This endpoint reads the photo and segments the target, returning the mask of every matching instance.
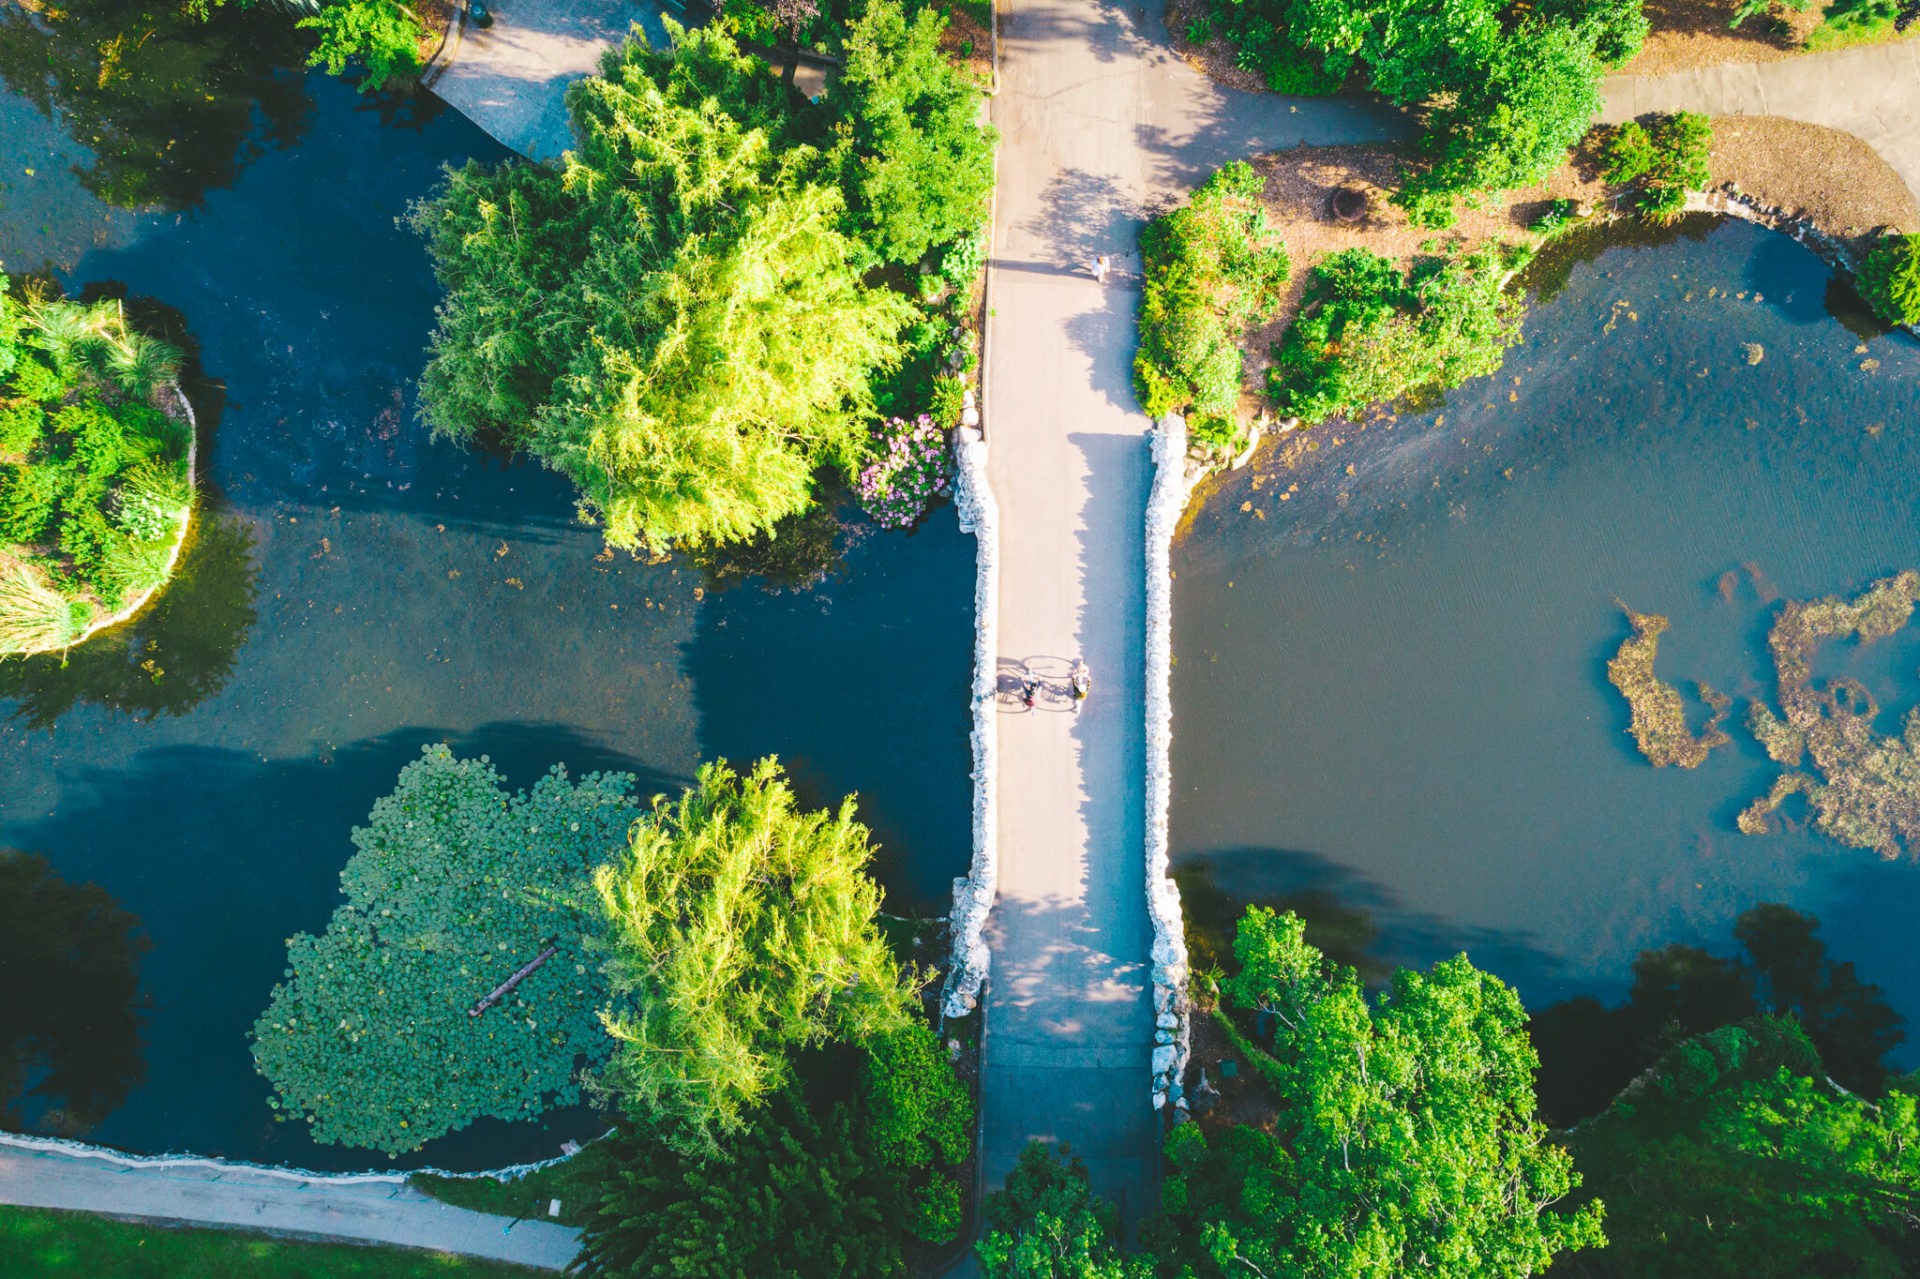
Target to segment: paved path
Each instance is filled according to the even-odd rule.
[[[167,1167],[151,1162],[127,1162],[0,1145],[0,1203],[33,1207],[75,1209],[124,1216],[399,1245],[513,1262],[553,1270],[563,1269],[578,1251],[578,1232],[551,1222],[527,1221],[510,1225],[509,1219],[460,1209],[438,1202],[396,1181],[305,1181],[264,1170],[202,1162]]]
[[[665,39],[657,7],[641,0],[491,0],[494,24],[484,31],[469,22],[463,32],[449,36],[442,62],[428,74],[431,90],[506,146],[533,159],[556,160],[572,142],[564,101],[564,89],[576,79],[597,72],[601,53],[625,37],[633,23],[642,23],[657,44]]]
[[[1130,1222],[1156,1206],[1159,1130],[1150,1103],[1151,1006],[1144,880],[1144,511],[1150,476],[1146,428],[1129,383],[1137,293],[1135,238],[1144,215],[1176,200],[1220,164],[1275,147],[1380,139],[1392,119],[1362,104],[1243,95],[1219,87],[1170,54],[1157,12],[1090,0],[1014,0],[1001,6],[1001,87],[991,111],[1002,136],[985,408],[991,484],[1000,507],[1002,692],[999,743],[999,898],[987,931],[993,954],[982,1068],[983,1179],[995,1188],[1030,1139],[1067,1140]],[[1063,688],[1074,656],[1083,654],[1093,673],[1093,696],[1077,717]],[[1013,692],[1022,661],[1055,685],[1029,713]],[[1075,268],[1097,253],[1112,253],[1123,273],[1103,289]]]
[[[1605,122],[1622,122],[1651,111],[1693,110],[1711,115],[1773,115],[1843,130],[1873,145],[1920,201],[1920,38],[1900,42],[1753,64],[1724,64],[1658,76],[1609,78],[1603,85]]]

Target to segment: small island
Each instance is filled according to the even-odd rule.
[[[189,526],[194,498],[194,418],[176,380],[182,355],[176,348],[130,326],[119,301],[86,302],[11,296],[0,288],[0,657],[62,651],[133,615],[171,577]]]

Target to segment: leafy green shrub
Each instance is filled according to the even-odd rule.
[[[417,49],[421,26],[410,10],[393,0],[332,0],[311,16],[300,20],[296,25],[319,33],[319,42],[309,57],[309,65],[325,67],[330,74],[341,75],[349,61],[359,60],[368,72],[360,87],[363,91],[380,90],[392,80],[414,75],[420,68]]]
[[[40,440],[45,422],[45,414],[40,405],[29,398],[18,402],[0,405],[0,457],[23,460]]]
[[[1856,288],[1877,314],[1890,324],[1920,325],[1920,235],[1887,234],[1878,240],[1862,262],[1856,277]]]
[[[963,1224],[962,1194],[959,1182],[952,1175],[936,1173],[910,1197],[907,1213],[907,1230],[916,1238],[935,1245],[947,1244],[957,1237]]]
[[[890,1166],[909,1170],[963,1162],[971,1148],[974,1110],[972,1100],[955,1075],[931,1027],[916,1021],[869,1043],[861,1087],[865,1139],[879,1159]]]
[[[963,309],[971,309],[976,299],[979,285],[979,273],[987,258],[987,233],[983,230],[975,230],[958,236],[947,245],[941,255],[940,274],[961,301]]]
[[[1792,1019],[1767,1017],[1726,1026],[1673,1047],[1598,1118],[1573,1129],[1568,1141],[1587,1182],[1580,1197],[1605,1199],[1608,1242],[1601,1273],[1647,1279],[1794,1279],[1815,1274],[1903,1276],[1917,1239],[1909,1207],[1920,1164],[1915,1111],[1920,1082],[1909,1076],[1875,1104],[1830,1085],[1818,1055]]]
[[[1650,125],[1630,121],[1614,130],[1603,152],[1604,177],[1615,184],[1640,182],[1634,196],[1635,206],[1642,212],[1659,217],[1678,213],[1684,206],[1687,192],[1703,190],[1712,179],[1708,156],[1713,132],[1708,118],[1697,113],[1683,112],[1650,117]]]
[[[1565,198],[1552,200],[1528,228],[1535,233],[1551,237],[1568,228],[1577,220],[1579,206],[1577,201]]]
[[[8,371],[0,390],[0,464],[0,568],[12,585],[0,607],[17,610],[5,628],[11,636],[61,636],[69,644],[98,604],[117,611],[131,591],[151,589],[164,578],[167,546],[158,554],[139,543],[180,533],[180,515],[191,505],[192,485],[186,469],[187,430],[149,400],[177,371],[179,352],[128,328],[117,302],[84,305],[56,300],[17,302],[0,287],[0,362]],[[119,518],[119,493],[134,472],[149,474],[148,490],[171,497],[163,523],[149,519],[130,529]],[[0,655],[19,650],[13,641],[0,639]],[[22,573],[40,580],[33,590],[23,585]],[[47,594],[65,601],[57,610]]]
[[[834,812],[801,810],[777,762],[769,757],[741,777],[722,760],[701,767],[695,785],[670,804],[663,796],[631,829],[629,849],[593,876],[606,936],[601,944],[614,998],[604,1022],[619,1046],[599,1085],[631,1114],[644,1119],[678,1150],[711,1153],[749,1125],[749,1113],[790,1081],[790,1051],[831,1041],[869,1042],[907,1025],[909,994],[875,921],[881,892],[865,872],[873,850],[850,797]]]
[[[1271,1129],[1239,1125],[1211,1137],[1190,1124],[1167,1142],[1175,1172],[1165,1180],[1162,1215],[1141,1231],[1162,1273],[1216,1279],[1256,1272],[1274,1275],[1520,1275],[1541,1273],[1558,1254],[1603,1244],[1598,1206],[1555,1207],[1579,1182],[1567,1151],[1549,1142],[1536,1112],[1532,1080],[1537,1061],[1526,1036],[1526,1014],[1515,992],[1457,955],[1424,972],[1397,970],[1387,991],[1371,997],[1356,972],[1308,945],[1298,916],[1251,906],[1239,922],[1234,948],[1241,970],[1222,987],[1235,1009],[1271,1011],[1277,1024],[1273,1055],[1284,1067],[1266,1079],[1278,1096]]]
[[[1141,235],[1145,281],[1139,327],[1140,343],[1134,363],[1136,389],[1145,412],[1156,418],[1183,409],[1212,414],[1232,414],[1238,407],[1244,363],[1238,342],[1247,325],[1266,319],[1278,305],[1290,267],[1285,248],[1268,222],[1260,198],[1263,181],[1250,164],[1235,161],[1210,177],[1184,206],[1153,220]]]
[[[578,1098],[577,1066],[600,1060],[612,1046],[596,1016],[606,994],[598,969],[582,947],[591,920],[589,871],[617,845],[635,810],[628,775],[591,773],[572,783],[558,766],[529,791],[509,795],[488,759],[460,760],[438,744],[402,770],[394,792],[375,803],[368,825],[351,833],[356,852],[340,876],[346,897],[321,936],[299,934],[288,941],[288,968],[251,1033],[256,1067],[275,1087],[271,1104],[285,1118],[306,1121],[315,1140],[401,1153],[486,1115],[517,1120]],[[468,1010],[550,946],[557,952],[491,1008],[473,1017]]]
[[[1042,1142],[1034,1141],[1023,1151],[1002,1189],[989,1196],[983,1208],[987,1231],[975,1248],[985,1279],[1146,1279],[1154,1272],[1144,1260],[1123,1254],[1119,1244],[1120,1230],[1113,1206],[1092,1193],[1086,1164],[1062,1147],[1063,1159],[1054,1155]]]
[[[1212,13],[1222,32],[1240,47],[1240,66],[1260,73],[1276,92],[1328,92],[1355,76],[1399,106],[1426,107],[1425,130],[1415,147],[1424,164],[1406,175],[1404,189],[1395,197],[1419,226],[1451,225],[1454,199],[1467,191],[1515,188],[1545,177],[1584,133],[1600,105],[1597,86],[1602,74],[1636,54],[1648,28],[1638,0],[1552,0],[1529,9],[1487,0],[1216,0]]]
[[[1394,400],[1417,391],[1451,387],[1499,369],[1506,349],[1519,341],[1522,303],[1502,289],[1506,275],[1524,259],[1518,252],[1491,243],[1457,259],[1421,259],[1403,276],[1390,261],[1361,248],[1333,254],[1315,266],[1309,278],[1300,314],[1274,349],[1275,363],[1268,373],[1268,390],[1280,409],[1310,423],[1338,415],[1353,416],[1375,403]]]
[[[932,394],[929,406],[929,415],[935,424],[944,429],[950,429],[959,425],[965,406],[964,402],[966,383],[961,377],[951,374],[939,374],[932,379]]]

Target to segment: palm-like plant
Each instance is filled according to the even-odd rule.
[[[150,398],[158,388],[173,381],[177,376],[183,355],[179,349],[161,340],[125,327],[123,322],[117,334],[105,343],[105,369],[108,376],[119,389],[131,396]]]

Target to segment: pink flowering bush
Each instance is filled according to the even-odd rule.
[[[935,500],[950,493],[951,479],[949,447],[946,432],[924,413],[912,421],[892,417],[874,431],[874,457],[861,471],[856,482],[860,503],[872,519],[884,528],[909,528],[923,516]]]

